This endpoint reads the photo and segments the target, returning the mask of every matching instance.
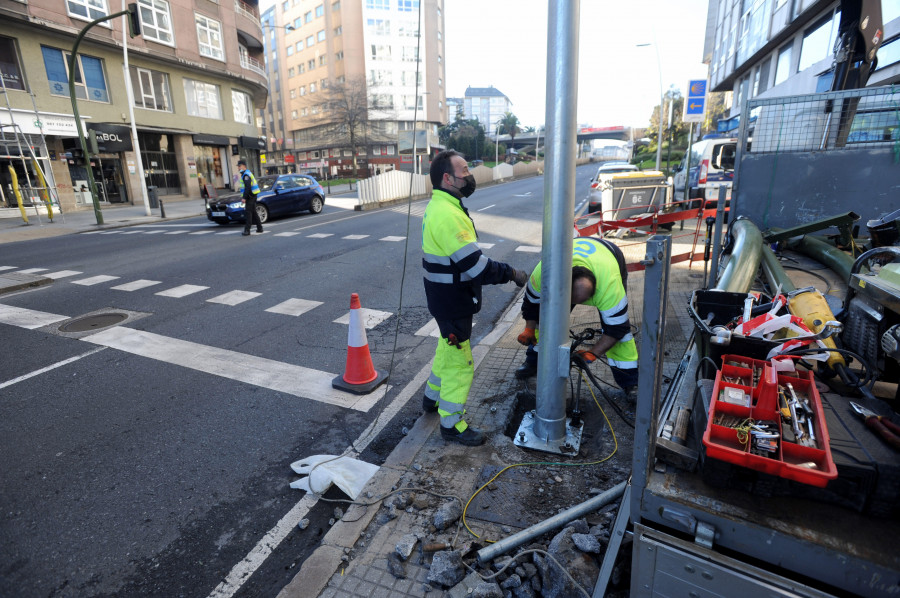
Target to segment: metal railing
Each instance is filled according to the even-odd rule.
[[[262,65],[259,61],[248,56],[241,56],[241,66],[246,69],[253,71],[264,77],[268,77]]]
[[[258,24],[261,28],[261,21],[253,6],[246,3],[241,0],[235,0],[235,11]]]

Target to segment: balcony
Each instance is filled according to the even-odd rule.
[[[251,57],[247,56],[241,56],[241,64],[242,68],[252,71],[260,75],[267,80],[267,75],[264,68],[261,63],[257,60]]]
[[[261,28],[261,23],[257,11],[255,7],[240,0],[235,0],[235,12],[242,15],[253,22]]]

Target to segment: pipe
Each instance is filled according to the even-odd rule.
[[[822,240],[805,234],[799,241],[787,244],[791,248],[827,266],[837,274],[845,284],[850,280],[850,271],[854,262],[854,258],[842,250]]]
[[[740,216],[731,227],[731,235],[734,241],[730,259],[722,271],[716,290],[745,293],[749,291],[754,280],[761,260],[763,240],[759,229],[748,219]]]
[[[769,248],[765,248],[762,253],[762,261],[761,266],[764,274],[773,292],[776,287],[779,288],[781,293],[786,294],[795,291],[796,287],[781,265],[774,253]]]
[[[596,510],[622,497],[625,491],[627,481],[623,481],[599,495],[537,524],[479,550],[476,554],[478,563],[484,565],[495,558],[516,547],[557,528],[563,527],[567,523]]]

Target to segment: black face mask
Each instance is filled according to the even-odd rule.
[[[476,182],[474,177],[475,176],[471,174],[461,178],[466,182],[464,186],[458,189],[459,192],[462,197],[467,198],[472,195],[476,189]],[[460,177],[453,177],[458,179]]]

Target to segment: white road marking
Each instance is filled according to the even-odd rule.
[[[322,302],[292,298],[265,310],[268,312],[293,316],[299,316],[308,311],[322,304]]]
[[[202,231],[191,232],[188,234],[193,235],[201,235],[210,234],[216,231],[212,230],[204,230]]]
[[[132,282],[123,284],[118,286],[112,287],[112,290],[129,291],[133,291],[142,289],[147,287],[156,285],[161,283],[160,281],[156,281],[144,279],[140,279]]]
[[[188,227],[207,227],[211,224],[208,221],[207,223],[195,224],[184,224],[180,223],[178,224],[152,225],[138,225],[134,228],[153,228],[170,229],[174,227],[181,227],[179,228]]]
[[[104,275],[100,275],[92,277],[75,281],[72,281],[72,283],[84,286],[91,286],[120,278],[121,277],[116,276]]]
[[[482,211],[495,207],[496,204],[492,204],[490,205],[485,207],[477,210],[478,212]]]
[[[215,234],[220,235],[234,235],[242,233],[242,231],[240,230],[234,230],[232,231],[227,231],[215,233]]]
[[[184,230],[176,230],[174,231],[164,233],[167,235],[175,235],[188,233],[190,231]]]
[[[130,231],[124,232],[121,234],[126,235],[140,234],[146,231],[138,230],[132,230]]]
[[[531,192],[530,191],[523,194],[515,194],[514,197],[527,197],[531,195],[533,193]]]
[[[104,231],[100,230],[93,230],[95,231],[90,231],[82,233],[83,234],[87,235],[98,234]]]
[[[362,320],[366,329],[370,329],[375,327],[382,322],[393,315],[393,313],[376,310],[360,308]],[[350,311],[348,313],[333,321],[333,323],[349,325],[350,319]]]
[[[197,293],[197,292],[208,289],[210,287],[186,284],[156,293],[156,295],[168,297],[181,298],[191,294]]]
[[[0,323],[7,324],[27,329],[35,329],[65,320],[69,319],[69,316],[65,316],[0,304]]]
[[[415,336],[423,336],[440,337],[439,328],[435,319],[433,317],[429,322],[414,333]]]
[[[64,270],[56,272],[44,274],[45,277],[55,280],[71,276],[82,274],[82,272],[78,271],[68,270]]]
[[[29,268],[31,269],[27,269],[19,270],[18,274],[31,274],[35,273],[44,272],[48,270],[47,268]]]
[[[277,233],[273,236],[288,237],[295,236],[301,234],[297,232],[280,232],[282,233]]]
[[[530,246],[525,245],[517,247],[515,251],[519,252],[534,253],[541,253],[542,248],[538,246]]]
[[[245,302],[261,295],[262,293],[245,291],[235,290],[207,300],[207,302],[216,303],[232,306]]]
[[[324,238],[329,237],[334,235],[331,233],[316,233],[308,236],[308,238]]]
[[[404,236],[388,236],[380,239],[382,241],[387,241],[396,242],[405,240],[407,238]]]
[[[147,231],[143,231],[145,235],[146,234],[150,235],[155,234],[160,234],[166,231],[162,230],[149,230]]]
[[[2,266],[1,268],[0,266],[0,271],[4,271],[17,269],[19,267],[11,266]]]
[[[97,347],[87,352],[56,363],[23,375],[0,384],[0,389],[4,388],[63,366],[74,362],[88,356],[106,349],[106,347]]]
[[[111,230],[109,231],[103,231],[99,233],[102,234],[107,235],[118,234],[122,234],[122,231],[118,230]]]
[[[489,249],[495,246],[495,244],[493,243],[483,243],[479,242],[478,245],[481,249]]]
[[[356,395],[333,389],[331,385],[336,375],[309,368],[204,345],[138,330],[117,326],[83,337],[82,341],[113,348],[144,357],[304,398],[340,407],[366,412],[384,396],[387,386],[383,384],[369,395]]]
[[[354,235],[349,235],[342,237],[343,239],[352,240],[358,240],[366,238],[370,236],[371,235],[366,235],[352,234]]]

